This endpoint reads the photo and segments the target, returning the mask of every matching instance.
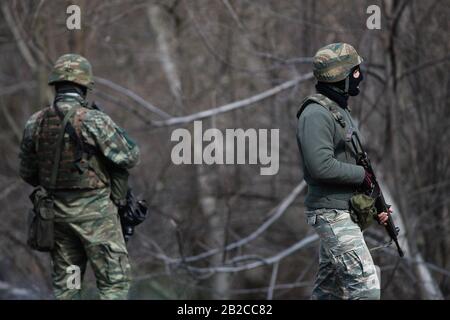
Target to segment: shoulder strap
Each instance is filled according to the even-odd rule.
[[[97,150],[84,142],[82,138],[78,135],[75,128],[72,123],[68,120],[66,130],[69,135],[70,139],[74,142],[76,146],[74,166],[81,175],[86,169],[82,164],[83,152],[89,157],[96,154]],[[56,112],[62,121],[64,116],[59,108],[55,102],[54,108]],[[81,112],[80,117],[84,117],[85,112]],[[83,105],[80,106],[83,107]]]
[[[343,129],[344,127],[345,129],[346,123],[342,115],[338,110],[336,106],[336,105],[337,104],[327,97],[321,94],[317,93],[312,95],[311,95],[304,99],[301,105],[301,107],[297,114],[297,118],[299,118],[301,114],[304,110],[309,104],[314,102],[318,104],[328,110],[336,121],[337,121]]]
[[[53,188],[55,187],[57,178],[58,171],[60,159],[61,157],[61,150],[63,146],[64,135],[66,130],[66,127],[68,123],[70,118],[76,111],[77,107],[72,107],[67,113],[62,121],[61,128],[58,137],[55,149],[54,160],[51,176],[50,183],[50,187]]]
[[[354,148],[351,143],[351,138],[354,130],[353,127],[353,122],[347,127],[344,119],[342,115],[339,111],[336,103],[324,95],[318,93],[307,97],[302,103],[301,107],[297,114],[298,119],[301,114],[308,105],[313,102],[318,104],[328,110],[331,114],[334,119],[340,124],[342,136],[345,142],[345,148],[350,152],[358,152]]]

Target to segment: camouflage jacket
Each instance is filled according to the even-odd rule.
[[[99,154],[118,167],[126,169],[134,167],[139,162],[139,149],[135,142],[128,137],[124,130],[115,124],[109,116],[98,110],[88,109],[81,125],[81,139],[98,150]],[[101,188],[92,190],[58,190],[53,192],[57,211],[56,220],[72,221],[87,220],[99,217],[108,212],[115,212],[115,207],[110,198],[110,185]],[[20,149],[20,177],[32,186],[40,185],[39,176],[39,165],[37,153],[37,147],[38,133],[45,113],[45,109],[34,114],[26,123]],[[67,95],[58,105],[64,114],[71,108],[79,106],[79,102]]]

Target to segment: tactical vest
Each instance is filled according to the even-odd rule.
[[[332,100],[324,95],[319,93],[316,93],[305,98],[302,103],[297,115],[299,119],[301,114],[307,106],[311,103],[315,103],[321,106],[330,112],[334,120],[338,123],[338,127],[342,138],[345,142],[345,154],[347,159],[356,158],[356,154],[355,150],[351,146],[351,139],[353,131],[357,130],[353,125],[353,123],[347,124],[344,118],[338,109],[337,103]]]
[[[80,189],[90,190],[103,188],[109,184],[109,177],[98,155],[84,148],[80,149],[79,141],[74,141],[66,131],[61,148],[61,153],[55,186],[52,188],[50,184],[55,153],[57,149],[57,139],[61,129],[62,121],[53,107],[48,107],[44,112],[40,127],[37,133],[37,143],[36,143],[39,173],[39,181],[40,185],[47,189],[63,190]],[[67,104],[72,108],[78,108],[70,120],[69,120],[76,133],[78,139],[82,139],[81,132],[81,124],[88,110],[76,103],[66,103],[62,102],[57,104],[63,113],[67,112]]]

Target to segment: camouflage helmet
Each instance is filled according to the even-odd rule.
[[[50,75],[48,84],[51,85],[57,83],[57,82],[68,81],[87,87],[88,89],[92,89],[94,83],[93,78],[92,69],[91,65],[87,59],[77,54],[66,54],[57,59],[55,64]]]
[[[363,60],[351,45],[344,43],[333,43],[319,49],[315,55],[313,61],[313,71],[314,75],[318,81],[329,83],[337,82],[346,79],[350,73],[351,69],[363,62]]]

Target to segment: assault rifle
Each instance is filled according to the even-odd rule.
[[[378,214],[384,212],[388,213],[389,206],[385,201],[383,194],[377,180],[372,166],[367,154],[363,149],[362,144],[358,135],[354,130],[351,136],[351,142],[358,156],[357,161],[358,164],[363,166],[366,171],[372,175],[372,187],[368,190],[365,191],[365,193],[375,199],[375,206]],[[397,234],[399,234],[399,228],[395,226],[392,217],[388,215],[387,225],[385,225],[386,230],[392,241],[395,243],[400,257],[405,256],[398,242]]]

